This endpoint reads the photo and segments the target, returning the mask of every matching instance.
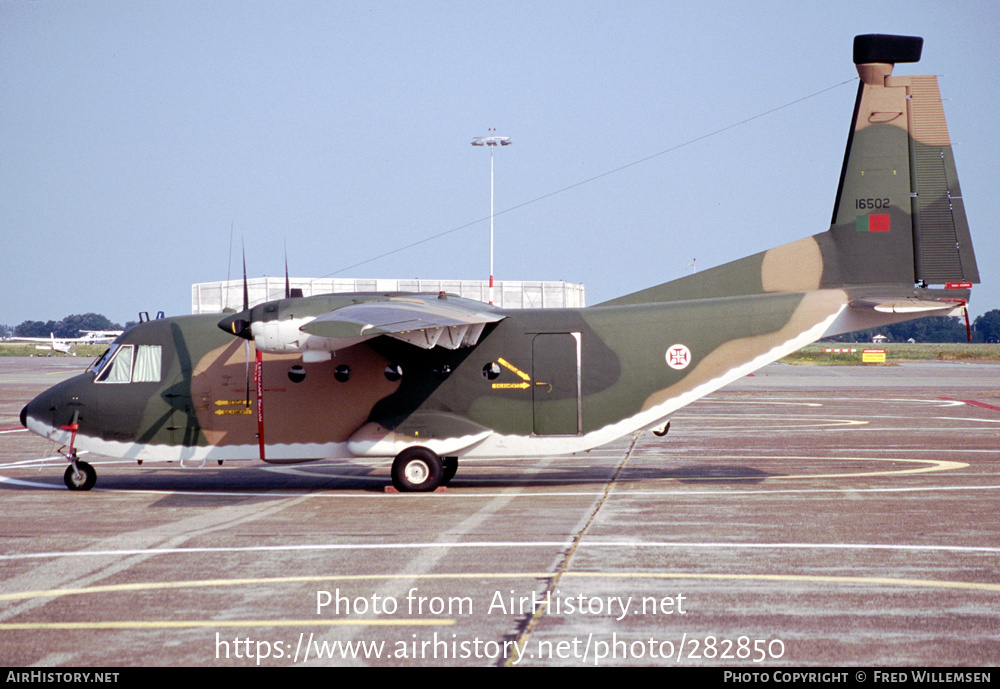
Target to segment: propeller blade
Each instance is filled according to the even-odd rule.
[[[228,333],[246,339],[253,339],[252,329],[251,331],[252,315],[249,305],[249,294],[245,254],[245,244],[242,248],[243,278],[243,311],[225,318],[218,323],[219,328]]]
[[[291,292],[289,274],[288,268],[287,251],[287,241],[286,239],[284,249],[285,257],[285,298],[287,299],[291,297]]]
[[[249,298],[246,266],[245,253],[245,244],[242,247],[243,275],[243,311],[249,311]]]
[[[251,396],[250,392],[251,384],[250,363],[249,348],[250,344],[248,340],[245,343],[245,369],[246,391],[246,406],[249,410],[251,406]]]

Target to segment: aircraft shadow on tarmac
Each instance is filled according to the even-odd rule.
[[[673,479],[683,483],[723,483],[734,482],[742,485],[762,483],[769,478],[776,477],[780,475],[745,466],[729,465],[706,465],[682,467],[666,471],[655,469],[644,469],[630,470],[626,479],[630,481],[641,480],[652,480]]]
[[[165,496],[151,505],[157,507],[222,506],[250,501],[268,501],[290,497],[286,491],[304,492],[334,490],[368,493],[383,493],[392,483],[384,468],[335,463],[327,464],[297,465],[277,471],[270,467],[211,467],[179,470],[175,467],[145,467],[134,473],[104,473],[95,491],[166,492]],[[456,489],[556,488],[605,485],[614,473],[614,466],[568,467],[553,467],[530,473],[523,472],[520,466],[489,463],[469,463],[449,485]],[[669,480],[687,484],[758,484],[780,475],[741,465],[710,464],[665,468],[643,467],[625,468],[614,480],[618,484],[652,483]],[[0,490],[36,491],[31,485],[6,483],[0,485]],[[47,476],[32,478],[32,483],[51,483],[53,487],[63,487],[60,478]]]

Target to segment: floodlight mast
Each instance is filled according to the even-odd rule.
[[[484,146],[490,149],[490,187],[491,199],[490,222],[490,247],[489,290],[489,302],[492,306],[494,299],[494,178],[493,151],[495,147],[511,145],[512,141],[510,137],[496,135],[493,127],[490,135],[483,137],[477,137],[471,142],[473,146]]]

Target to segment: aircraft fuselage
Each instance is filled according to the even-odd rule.
[[[68,444],[71,435],[64,428],[77,420],[76,447],[106,455],[153,460],[263,459],[279,463],[361,455],[394,457],[404,446],[425,445],[443,455],[545,455],[589,449],[630,431],[662,422],[678,405],[673,401],[700,386],[719,387],[733,378],[733,354],[749,362],[760,357],[778,358],[807,330],[835,315],[844,304],[843,292],[827,291],[808,297],[804,293],[725,298],[696,303],[644,304],[573,309],[507,311],[503,320],[488,326],[476,348],[424,350],[391,338],[378,338],[336,351],[330,360],[306,364],[299,355],[262,354],[260,391],[254,377],[256,354],[253,341],[231,337],[217,327],[218,315],[187,316],[147,322],[127,331],[112,348],[118,356],[130,348],[132,375],[109,375],[114,359],[54,387],[25,407],[25,423],[34,431]],[[139,374],[142,358],[159,357],[158,372]]]

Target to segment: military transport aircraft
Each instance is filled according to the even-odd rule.
[[[225,316],[195,315],[146,321],[126,331],[89,370],[44,392],[22,409],[21,421],[29,430],[65,445],[67,487],[85,491],[95,484],[96,471],[76,456],[78,450],[138,460],[178,460],[185,464],[258,459],[275,463],[359,457],[392,459],[391,480],[400,491],[429,491],[452,480],[460,458],[554,455],[583,451],[648,427],[662,433],[673,411],[821,337],[925,316],[961,313],[979,277],[935,76],[892,76],[894,63],[919,61],[922,38],[873,34],[854,38],[854,59],[861,79],[829,231],[588,308],[511,311],[445,294],[366,293],[284,298]]]

